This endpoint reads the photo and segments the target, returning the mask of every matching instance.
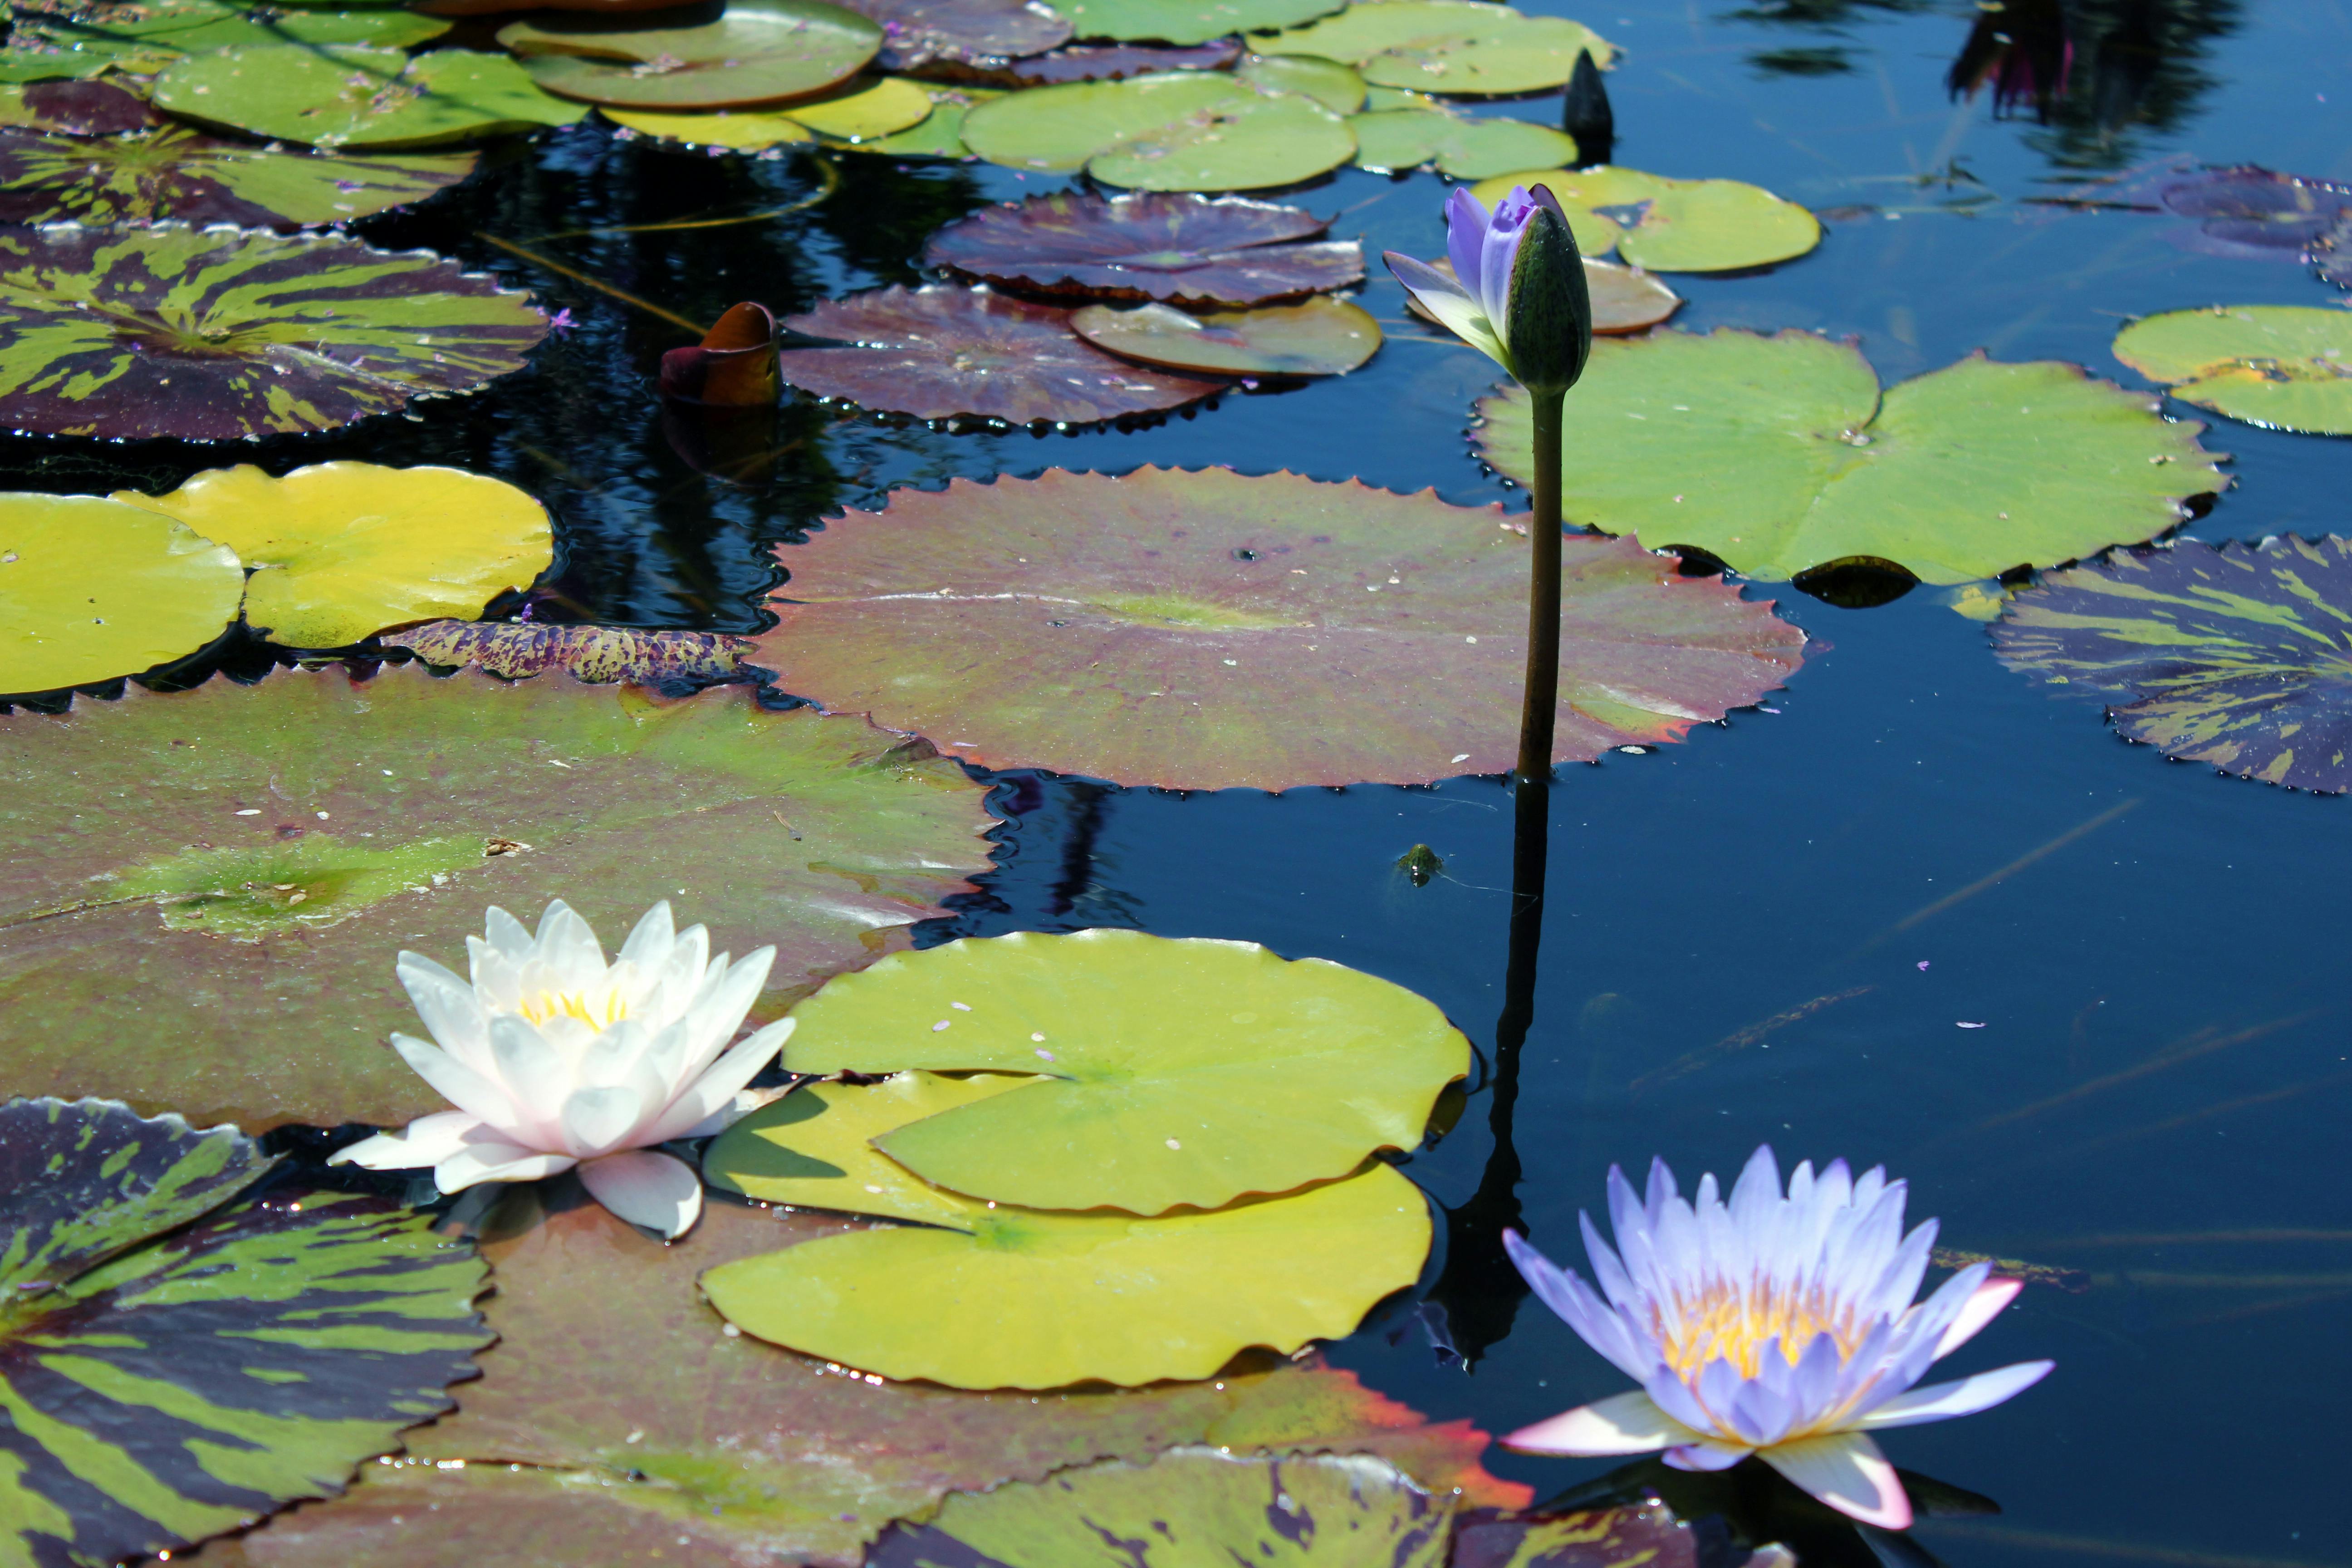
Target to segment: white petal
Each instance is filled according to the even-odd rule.
[[[2042,1361],[2017,1364],[1955,1381],[1912,1389],[1884,1403],[1856,1423],[1859,1427],[1872,1429],[1927,1423],[1969,1415],[1997,1405],[2042,1380],[2055,1366],[2053,1361]]]
[[[485,1127],[480,1119],[462,1110],[433,1113],[412,1121],[401,1132],[379,1134],[338,1151],[328,1162],[329,1165],[348,1163],[373,1170],[416,1168],[434,1165],[461,1146],[468,1133]]]
[[[517,965],[530,952],[533,944],[531,935],[520,921],[500,907],[491,906],[486,913],[486,939],[488,946]]]
[[[796,1020],[788,1018],[771,1024],[730,1049],[642,1131],[640,1138],[644,1143],[658,1143],[684,1135],[720,1110],[773,1059],[796,1026]]]
[[[635,1147],[660,1140],[636,1135],[655,1108],[625,1085],[580,1089],[562,1102],[560,1121],[566,1148],[583,1159],[604,1154],[622,1147]]]
[[[396,963],[395,973],[431,1037],[456,1058],[478,1070],[487,1068],[487,1017],[472,985],[439,963],[413,952],[402,952]]]
[[[414,1071],[455,1105],[494,1127],[509,1127],[516,1120],[516,1110],[498,1084],[427,1043],[404,1035],[394,1034],[390,1042]]]
[[[515,1106],[536,1124],[545,1124],[572,1089],[571,1073],[554,1047],[529,1021],[516,1015],[502,1015],[491,1019],[489,1029],[491,1057],[498,1079]]]
[[[1703,1435],[1671,1418],[1645,1394],[1637,1390],[1607,1398],[1524,1427],[1499,1439],[1504,1447],[1516,1450],[1581,1457],[1594,1457],[1642,1453],[1703,1441]]]
[[[1937,1342],[1935,1356],[1937,1360],[1952,1352],[1990,1323],[2021,1289],[2024,1281],[2015,1279],[1990,1278],[1976,1289]]]
[[[1478,301],[1458,283],[1413,258],[1390,251],[1383,258],[1417,301],[1446,328],[1508,370],[1508,362],[1500,336]]]
[[[656,973],[667,963],[677,940],[669,902],[666,900],[658,902],[641,918],[625,941],[619,955],[619,962],[632,964],[642,973]]]
[[[535,1181],[568,1169],[577,1163],[569,1155],[537,1152],[499,1142],[480,1142],[465,1146],[435,1165],[436,1184],[444,1194],[458,1192],[483,1181]]]
[[[1891,1530],[1908,1529],[1913,1520],[1912,1508],[1891,1465],[1871,1438],[1860,1433],[1843,1433],[1780,1445],[1761,1450],[1759,1456],[1795,1485],[1837,1510],[1859,1521]]]
[[[553,989],[580,993],[604,979],[606,970],[604,953],[588,921],[561,900],[551,902],[542,918],[535,942],[535,956],[554,976]]]
[[[692,1169],[668,1154],[642,1150],[613,1153],[581,1164],[580,1178],[592,1195],[616,1217],[659,1231],[667,1238],[677,1238],[695,1223],[702,1208],[702,1186]]]

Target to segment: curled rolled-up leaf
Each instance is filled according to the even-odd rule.
[[[730,309],[695,347],[673,349],[662,355],[658,387],[665,397],[713,405],[747,406],[775,404],[781,395],[777,322],[766,307],[747,300]]]

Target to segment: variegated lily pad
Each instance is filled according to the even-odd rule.
[[[643,684],[686,679],[718,680],[736,677],[740,657],[756,646],[748,638],[707,633],[606,626],[441,620],[383,635],[382,646],[406,648],[429,663],[445,666],[475,666],[514,679],[562,669],[587,682],[631,681]]]
[[[2135,550],[2045,577],[2015,597],[1993,629],[1995,647],[2009,666],[2059,682],[2128,695],[2108,711],[2120,732],[2175,758],[2210,763],[2226,773],[2326,794],[2352,789],[2352,542],[2331,535],[2214,545],[2186,540],[2168,549]]]
[[[517,62],[508,57],[451,47],[411,58],[399,50],[357,47],[315,47],[265,44],[187,57],[164,70],[152,88],[153,101],[178,115],[273,139],[346,150],[420,148],[576,122],[588,110],[541,90]]]
[[[2352,434],[2352,313],[2338,308],[2299,306],[2234,306],[2162,312],[2130,324],[2114,341],[2116,358],[2152,379],[2168,384],[2171,395],[2249,423],[2273,428],[2336,435]]]
[[[0,234],[0,425],[40,434],[207,440],[332,428],[426,395],[468,392],[522,365],[524,353],[546,333],[545,318],[520,295],[425,252],[387,253],[341,237],[289,237],[173,225],[117,229],[59,225]]]
[[[158,219],[256,226],[291,227],[337,223],[424,200],[467,177],[477,162],[472,153],[435,157],[354,158],[289,152],[210,137],[173,126],[132,135],[108,137],[0,129],[0,222],[34,225],[62,219],[96,225]]]
[[[969,289],[892,288],[831,301],[784,321],[793,331],[838,342],[842,346],[793,349],[780,355],[784,381],[817,395],[927,419],[967,416],[1016,424],[1091,422],[1180,406],[1222,391],[1229,383],[1139,367],[1094,347],[1070,329],[1070,310]]]
[[[147,1121],[108,1102],[17,1099],[0,1106],[0,1284],[10,1302],[0,1326],[0,1396],[11,1416],[0,1428],[0,1548],[13,1563],[100,1564],[172,1550],[251,1522],[290,1500],[340,1492],[358,1462],[397,1447],[401,1432],[449,1408],[446,1386],[476,1372],[470,1354],[491,1340],[472,1305],[487,1273],[468,1247],[433,1237],[422,1217],[381,1200],[296,1191],[234,1203],[270,1165],[229,1127],[198,1134],[176,1116]]]
[[[792,693],[929,737],[988,767],[1038,766],[1140,784],[1207,789],[1431,780],[1510,768],[1523,689],[1527,542],[1497,508],[1469,508],[1344,483],[1147,468],[1121,478],[1050,470],[1040,478],[894,492],[885,513],[853,513],[779,554],[793,578],[771,603],[781,618],[755,658]],[[1591,760],[1615,745],[1669,742],[1778,686],[1799,666],[1802,635],[1717,579],[1689,577],[1632,542],[1568,538],[1558,759]]]
[[[152,129],[166,122],[142,98],[110,82],[65,80],[0,85],[0,125],[85,137],[111,136]]]
[[[1350,286],[1364,278],[1362,252],[1359,242],[1320,240],[1328,222],[1301,208],[1240,197],[1207,198],[1193,195],[1142,194],[1114,197],[1065,191],[988,208],[936,232],[925,246],[925,263],[1027,290],[1099,300],[1157,300],[1187,306],[1249,306]]]
[[[563,14],[512,23],[499,32],[499,42],[517,55],[532,79],[551,93],[595,103],[648,110],[706,110],[773,103],[821,91],[853,76],[875,58],[884,40],[884,29],[856,13],[821,0],[731,0],[719,19],[692,26],[649,26],[643,16]]]

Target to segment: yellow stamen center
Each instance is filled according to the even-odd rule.
[[[1687,1381],[1711,1361],[1728,1361],[1743,1378],[1759,1375],[1764,1345],[1777,1337],[1780,1353],[1794,1363],[1815,1338],[1827,1333],[1835,1342],[1842,1359],[1851,1356],[1864,1336],[1848,1304],[1814,1287],[1792,1289],[1763,1281],[1717,1280],[1696,1297],[1667,1304],[1655,1314],[1653,1328],[1668,1365]]]
[[[615,989],[598,1001],[573,992],[547,992],[522,1000],[518,1011],[536,1026],[559,1016],[569,1016],[601,1031],[628,1016],[626,999]]]

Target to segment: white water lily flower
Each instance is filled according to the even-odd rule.
[[[2054,1363],[2031,1362],[1916,1389],[1928,1366],[1987,1326],[2022,1287],[1979,1264],[1962,1269],[1923,1302],[1914,1302],[1937,1231],[1934,1220],[1902,1234],[1906,1185],[1875,1168],[1856,1180],[1840,1160],[1816,1176],[1810,1163],[1799,1165],[1784,1195],[1769,1146],[1758,1149],[1725,1204],[1712,1174],[1703,1177],[1695,1204],[1681,1198],[1664,1162],[1654,1162],[1644,1198],[1612,1166],[1608,1186],[1616,1251],[1580,1216],[1587,1250],[1605,1298],[1507,1231],[1505,1243],[1533,1291],[1593,1348],[1643,1385],[1508,1435],[1507,1447],[1559,1455],[1604,1456],[1665,1450],[1665,1463],[1687,1470],[1726,1469],[1753,1453],[1820,1500],[1862,1521],[1898,1530],[1911,1524],[1911,1504],[1870,1431],[1967,1415],[2001,1403],[2042,1379]]]
[[[702,1184],[691,1166],[650,1146],[719,1131],[735,1113],[738,1094],[776,1055],[793,1027],[788,1018],[728,1046],[765,982],[775,949],[763,947],[732,966],[727,954],[709,960],[704,926],[675,931],[668,902],[657,903],[638,923],[610,966],[588,922],[559,900],[548,907],[535,937],[501,908],[487,911],[487,939],[467,938],[472,983],[413,951],[400,952],[396,973],[437,1046],[400,1034],[391,1042],[407,1063],[459,1109],[428,1115],[343,1150],[332,1158],[379,1170],[430,1166],[440,1191],[452,1194],[481,1182],[533,1180],[576,1167],[588,1191],[616,1216],[677,1237],[692,1226],[701,1211]]]

